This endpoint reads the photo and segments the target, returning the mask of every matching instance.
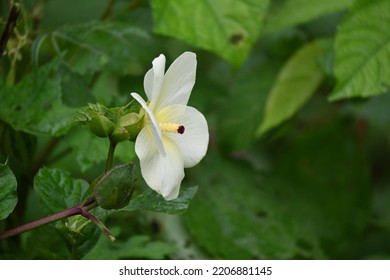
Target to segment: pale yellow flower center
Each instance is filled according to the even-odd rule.
[[[182,125],[181,125],[174,123],[159,123],[161,131],[161,132],[165,132],[176,133],[183,134],[185,130],[185,127]]]

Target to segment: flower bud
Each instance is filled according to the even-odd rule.
[[[98,205],[104,209],[120,209],[126,206],[129,202],[132,196],[134,189],[134,163],[129,163],[131,164],[126,164],[117,166],[108,171],[99,181],[96,186],[94,195]]]
[[[113,132],[115,127],[114,123],[105,116],[97,113],[93,111],[92,117],[90,121],[90,130],[97,136],[103,138],[110,136]]]
[[[143,126],[143,114],[138,114],[133,112],[126,115],[125,115],[119,119],[119,126],[126,128],[127,131],[129,136],[129,140],[134,142]]]
[[[128,131],[127,132],[126,128],[122,127],[118,125],[117,125],[114,130],[112,134],[110,135],[110,139],[117,143],[129,140],[130,138]]]

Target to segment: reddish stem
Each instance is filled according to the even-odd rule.
[[[81,214],[82,210],[79,206],[76,206],[59,212],[54,214],[34,221],[14,228],[8,230],[1,233],[0,234],[0,239],[3,239],[14,236],[19,234],[36,228],[41,226],[58,220],[76,215]]]
[[[81,205],[77,205],[71,208],[64,210],[43,218],[34,221],[14,228],[8,230],[0,233],[0,239],[3,239],[14,236],[27,231],[37,228],[41,226],[55,221],[77,215],[81,215],[84,217],[89,219],[97,225],[110,240],[114,241],[115,239],[114,237],[98,218],[88,211],[92,209],[97,206],[97,204],[94,199],[89,199],[85,204]]]

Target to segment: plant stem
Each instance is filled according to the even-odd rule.
[[[77,205],[73,207],[56,213],[51,215],[20,226],[14,228],[0,233],[0,239],[3,239],[14,236],[19,234],[39,227],[49,223],[73,216],[77,215],[81,215],[84,217],[89,219],[96,224],[111,241],[115,241],[115,238],[110,232],[102,223],[98,218],[88,211],[92,209],[97,206],[96,200],[92,199],[88,201],[83,205]]]
[[[108,3],[104,12],[100,19],[103,20],[107,19],[111,14],[115,3],[117,1],[115,0],[108,0]]]
[[[20,6],[17,4],[12,4],[7,22],[3,32],[0,38],[0,58],[2,57],[8,41],[11,35],[16,24],[17,19],[20,13]]]
[[[109,171],[112,168],[113,164],[114,154],[117,143],[114,141],[110,139],[109,149],[107,157],[106,168],[105,172]]]
[[[3,239],[14,236],[27,231],[37,228],[41,226],[58,220],[76,215],[81,214],[82,210],[82,208],[78,206],[76,206],[71,208],[58,212],[54,214],[34,221],[14,228],[1,233],[0,234],[0,239]]]
[[[89,212],[84,210],[85,211],[82,211],[81,215],[95,223],[103,232],[111,241],[115,241],[115,238],[111,233],[98,218]]]

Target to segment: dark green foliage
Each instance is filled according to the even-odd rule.
[[[0,258],[27,259],[64,259],[68,258],[111,259],[143,258],[147,259],[180,258],[241,259],[390,259],[390,176],[388,170],[390,159],[389,114],[390,100],[390,0],[317,0],[270,0],[108,1],[82,1],[71,5],[65,0],[52,1],[20,1],[23,7],[19,22],[0,61],[0,232],[81,204],[93,196],[99,206],[89,211],[103,222],[118,240],[112,243],[88,218],[76,215],[0,242]],[[188,169],[178,199],[168,201],[147,186],[142,179],[133,141],[144,122],[138,106],[132,104],[131,91],[144,96],[143,80],[155,57],[162,53],[166,55],[168,65],[185,50],[197,53],[196,82],[189,103],[206,116],[210,134],[208,153],[198,166]],[[105,167],[110,140],[118,144],[111,162]],[[4,25],[6,12],[0,11],[0,33]]]

